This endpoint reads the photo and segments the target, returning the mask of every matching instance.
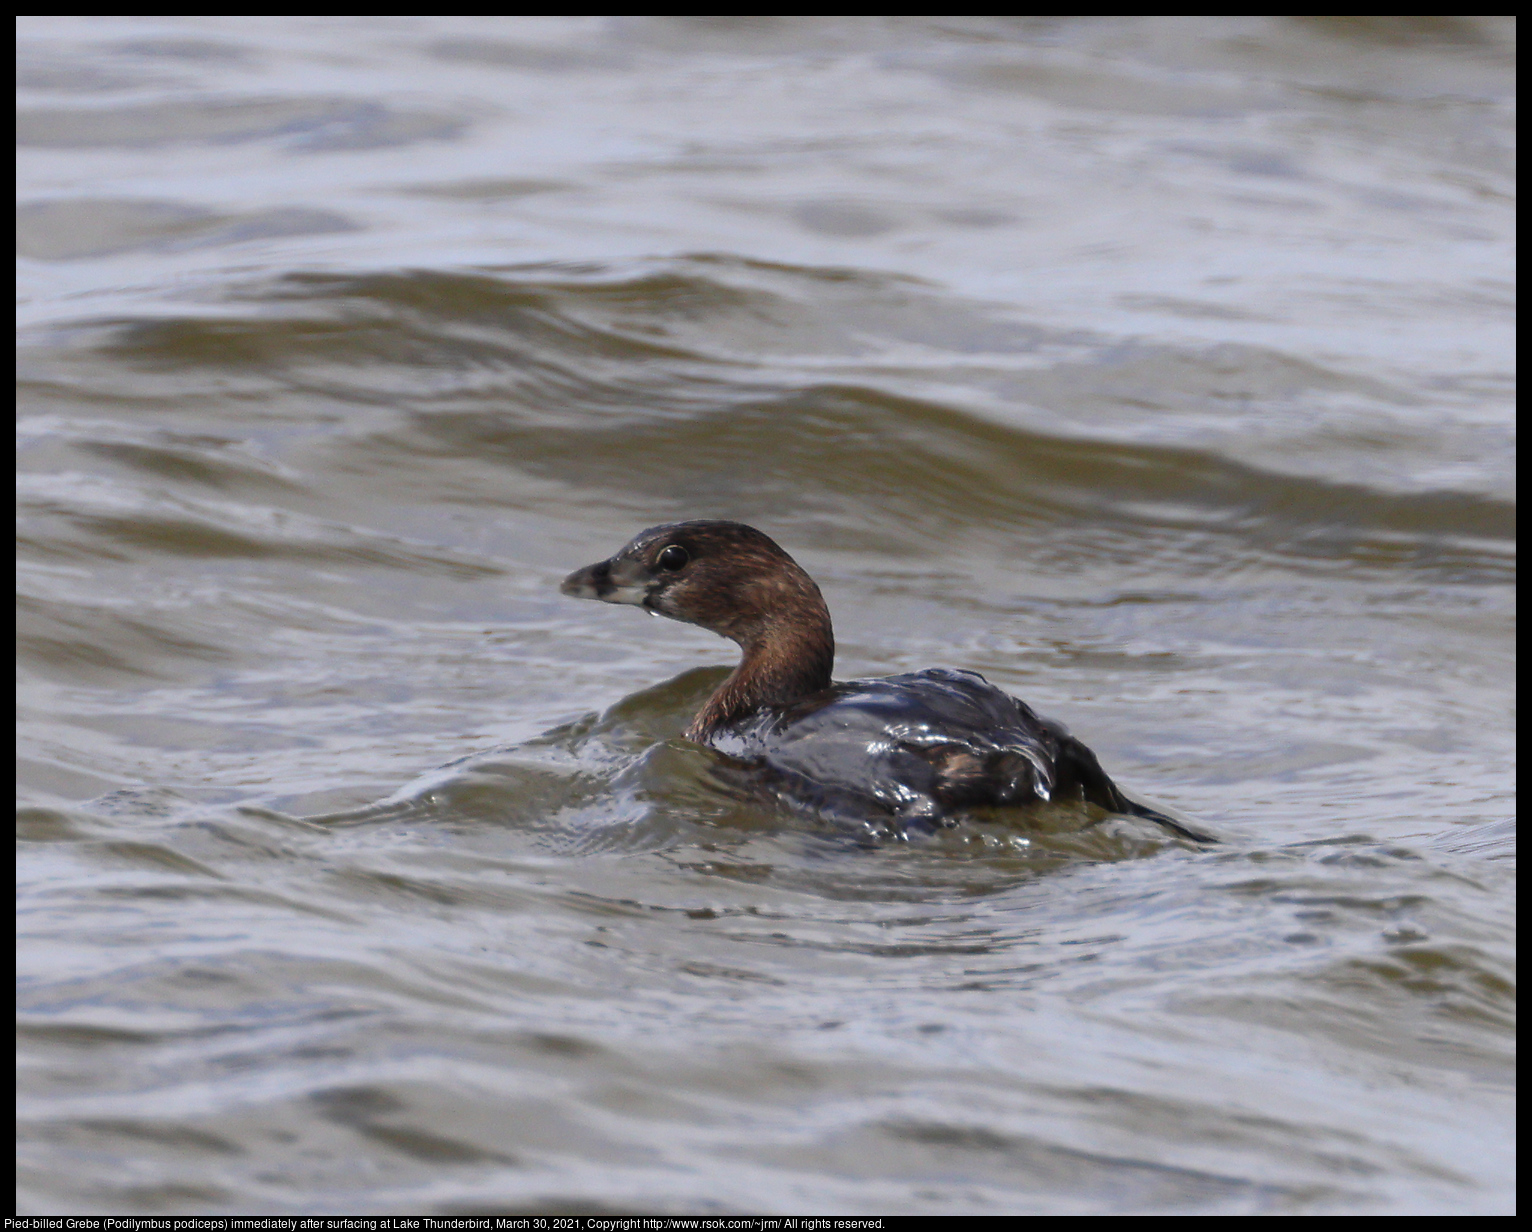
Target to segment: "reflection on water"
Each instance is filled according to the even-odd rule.
[[[22,18],[19,69],[19,1209],[25,1212],[1509,1212],[1514,983],[1511,18],[65,18]],[[986,812],[914,841],[872,843],[729,789],[679,732],[735,651],[705,633],[562,599],[557,580],[641,527],[687,517],[731,517],[763,527],[817,577],[836,616],[839,677],[968,668],[1070,725],[1130,794],[1210,824],[1224,841],[1201,851],[1128,819],[1068,807]]]

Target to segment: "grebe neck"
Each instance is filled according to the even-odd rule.
[[[685,738],[702,743],[719,730],[767,709],[784,707],[831,685],[835,643],[829,613],[816,590],[788,612],[776,613],[761,629],[736,637],[743,651],[740,663],[720,685],[683,733]]]

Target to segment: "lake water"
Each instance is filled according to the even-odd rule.
[[[21,17],[19,141],[19,1210],[23,1213],[1511,1213],[1514,1201],[1514,25],[1511,18],[601,18]],[[976,817],[932,839],[870,844],[722,793],[679,732],[735,651],[702,631],[558,595],[558,580],[656,522],[726,516],[764,528],[818,579],[835,618],[841,678],[942,666],[978,670],[1084,737],[1127,791],[1219,834],[1206,850],[1078,807]]]

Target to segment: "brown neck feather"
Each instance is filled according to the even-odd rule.
[[[781,708],[830,686],[834,655],[834,640],[829,614],[815,589],[813,605],[808,603],[749,637],[740,639],[744,653],[738,666],[722,683],[686,729],[684,737],[701,743],[721,728],[766,708]]]

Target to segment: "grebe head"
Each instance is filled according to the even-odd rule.
[[[612,557],[569,574],[560,591],[569,596],[637,606],[681,622],[694,624],[737,642],[744,652],[740,665],[708,703],[686,734],[699,740],[723,724],[770,705],[786,705],[829,685],[835,647],[829,615],[817,585],[788,554],[762,532],[738,522],[699,520],[657,526],[642,532]]]

